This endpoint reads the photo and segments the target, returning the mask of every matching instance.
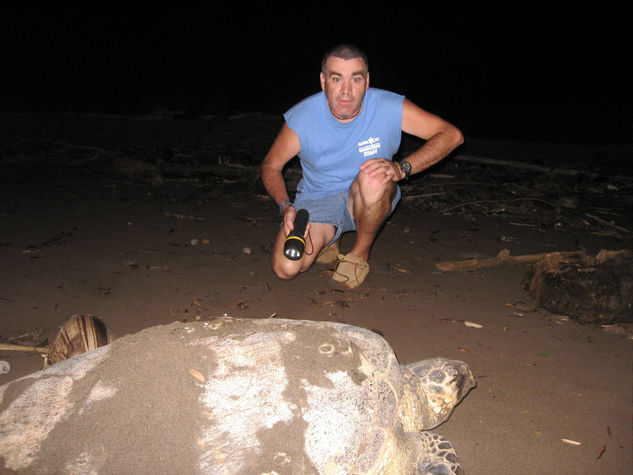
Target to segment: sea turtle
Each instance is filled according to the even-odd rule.
[[[342,323],[273,319],[239,319],[220,317],[204,321],[180,322],[148,328],[0,387],[0,467],[26,473],[153,473],[288,474],[462,473],[454,448],[445,438],[427,431],[446,420],[455,406],[475,383],[467,364],[437,357],[404,366],[399,364],[388,342],[374,332]]]

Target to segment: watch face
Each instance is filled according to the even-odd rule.
[[[405,161],[401,161],[400,164],[402,171],[406,174],[404,175],[409,176],[411,172],[411,165],[409,162]]]

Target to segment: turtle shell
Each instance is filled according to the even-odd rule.
[[[6,468],[21,471],[65,473],[71,471],[202,473],[369,473],[398,471],[410,458],[401,444],[403,431],[400,412],[404,381],[400,366],[392,350],[382,337],[368,330],[343,324],[294,320],[245,320],[226,317],[202,322],[176,323],[151,328],[117,339],[114,343],[59,363],[39,373],[0,387],[0,457],[4,458]]]

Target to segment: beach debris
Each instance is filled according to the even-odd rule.
[[[204,218],[202,217],[187,215],[180,213],[165,211],[164,214],[165,216],[184,220],[184,219],[191,220],[204,221]]]
[[[468,321],[464,321],[464,324],[469,327],[478,328],[482,328],[484,327],[480,324],[474,322]]]
[[[581,444],[581,442],[564,438],[562,438],[561,441],[569,445],[578,446],[582,445]]]
[[[187,372],[196,379],[203,383],[207,382],[203,374],[198,371],[194,369],[191,369]]]
[[[4,343],[0,343],[0,351],[14,351],[33,352],[48,353],[48,347],[42,346],[30,346],[15,344]]]
[[[409,274],[411,273],[411,271],[407,269],[391,264],[391,267],[397,271],[402,273]]]
[[[483,326],[477,323],[461,319],[455,319],[443,318],[439,321],[443,321],[453,323],[464,323],[464,325],[474,328],[483,328]]]
[[[113,333],[109,331],[104,322],[96,316],[91,315],[75,314],[68,319],[60,328],[55,339],[48,350],[46,357],[47,362],[53,364],[106,345],[112,342],[116,337]]]
[[[509,249],[502,249],[495,258],[479,259],[470,259],[458,261],[447,261],[437,263],[435,267],[442,271],[468,271],[485,267],[490,267],[507,264],[534,264],[541,261],[558,262],[569,258],[586,256],[585,251],[554,252],[511,256]],[[601,250],[599,254],[599,259],[606,260],[621,255],[625,256],[630,255],[630,251],[626,250]]]
[[[623,227],[617,225],[612,221],[608,221],[601,218],[597,216],[587,213],[586,212],[585,216],[598,222],[606,226],[614,229],[625,234],[630,234],[631,232],[630,230]]]
[[[22,254],[36,254],[44,250],[45,248],[61,246],[65,244],[69,239],[74,237],[74,234],[72,232],[64,231],[55,235],[43,242],[39,244],[35,245],[30,245],[22,251]]]
[[[633,259],[631,251],[624,249],[615,251],[602,250],[594,256],[581,253],[574,255],[552,254],[536,262],[524,277],[523,286],[534,299],[536,305],[555,314],[567,316],[577,322],[598,324],[633,323]]]
[[[123,263],[125,266],[129,267],[134,270],[139,268],[141,266],[135,262],[131,260],[124,260]]]
[[[116,337],[99,318],[91,315],[74,314],[60,328],[51,346],[37,345],[24,345],[9,343],[0,343],[0,351],[40,352],[45,359],[46,364],[53,364],[105,345],[111,343]]]
[[[11,367],[10,363],[4,360],[0,360],[0,374],[5,374],[10,372],[11,371]]]
[[[534,312],[538,309],[537,308],[533,306],[529,306],[525,304],[525,303],[521,301],[518,301],[514,303],[506,303],[505,306],[513,308],[519,311],[519,312],[526,313]]]
[[[627,339],[633,339],[633,326],[624,324],[620,325],[614,325],[608,324],[606,325],[601,325],[604,331],[608,333],[618,335],[622,335],[627,337]]]

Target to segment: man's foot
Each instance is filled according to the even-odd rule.
[[[339,246],[338,241],[336,241],[330,245],[323,248],[319,253],[317,257],[316,262],[320,264],[332,264],[337,261],[339,253]]]
[[[349,253],[346,255],[338,254],[339,263],[332,277],[332,279],[345,285],[350,288],[355,288],[362,284],[369,271],[369,265],[365,260],[358,256]]]

